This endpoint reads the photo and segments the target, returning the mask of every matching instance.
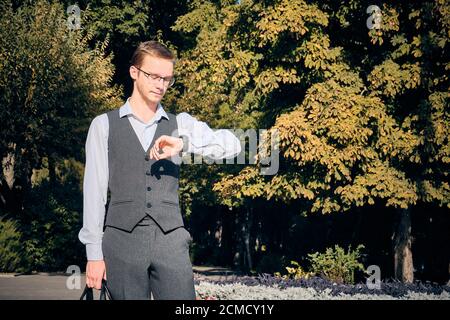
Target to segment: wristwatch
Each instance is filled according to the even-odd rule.
[[[180,150],[181,156],[183,156],[189,152],[187,152],[189,148],[188,145],[189,147],[189,138],[185,135],[180,135],[179,137],[181,138],[183,142],[183,146],[181,152]]]

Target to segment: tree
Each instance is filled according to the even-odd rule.
[[[93,35],[79,30],[70,30],[67,25],[66,9],[61,4],[38,1],[33,4],[13,8],[11,2],[2,2],[0,24],[0,101],[2,105],[0,116],[2,126],[0,132],[0,157],[3,161],[0,184],[0,210],[16,217],[21,214],[32,186],[33,170],[42,168],[45,162],[49,170],[50,179],[55,176],[55,167],[58,161],[68,158],[82,159],[82,149],[90,119],[101,111],[117,106],[120,102],[120,88],[109,85],[115,70],[111,63],[111,56],[105,56],[104,52],[107,42],[101,43],[91,50],[87,44]]]
[[[448,79],[446,72],[449,67],[447,51],[449,5],[444,1],[385,4],[382,8],[382,29],[366,30],[366,4],[360,1],[351,1],[345,5],[331,1],[312,2],[279,0],[275,1],[243,1],[239,4],[229,1],[194,2],[190,13],[178,19],[174,29],[196,34],[197,45],[186,54],[181,68],[185,71],[185,83],[191,85],[183,93],[180,103],[184,108],[193,110],[215,123],[225,122],[244,126],[269,126],[280,135],[280,171],[274,176],[260,176],[259,167],[248,166],[238,174],[227,175],[214,186],[224,205],[237,208],[250,205],[252,199],[278,200],[285,204],[300,203],[300,213],[337,213],[378,204],[396,210],[399,218],[393,242],[396,276],[407,283],[413,281],[410,211],[420,202],[450,208],[448,177],[449,154]]]

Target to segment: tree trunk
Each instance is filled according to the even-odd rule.
[[[447,286],[450,286],[450,262],[448,265],[448,279],[449,279],[447,283]]]
[[[249,207],[246,211],[245,227],[244,234],[244,238],[246,254],[248,269],[250,272],[253,268],[251,253],[250,243],[251,223],[251,219],[252,219],[250,209]]]
[[[16,187],[15,182],[15,159],[13,154],[7,154],[9,155],[2,160],[2,170],[0,182],[0,210],[15,217],[19,214],[21,209],[20,192]]]
[[[360,208],[359,207],[355,209],[355,214],[357,215],[356,220],[355,226],[353,230],[352,237],[352,243],[358,243],[360,234],[361,227],[364,216],[364,214]]]
[[[236,214],[235,218],[235,222],[234,224],[236,232],[236,244],[234,256],[233,260],[234,266],[240,270],[244,269],[244,262],[242,258],[243,254],[243,248],[242,229],[242,225],[240,217],[240,213],[239,210]]]
[[[400,209],[398,212],[398,216],[399,216],[397,228],[393,238],[394,244],[394,258],[395,278],[402,281],[404,283],[412,283],[414,280],[413,265],[412,252],[411,248],[412,244],[411,227],[411,220],[410,209]]]
[[[51,154],[49,157],[48,155],[48,161],[49,179],[49,180],[52,186],[53,185],[56,183],[56,164],[55,160]]]

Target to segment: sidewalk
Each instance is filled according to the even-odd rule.
[[[68,289],[67,282],[73,285],[74,281],[70,281],[70,275],[62,273],[37,273],[39,274],[26,275],[0,274],[0,300],[76,300],[80,298],[85,285],[85,274],[81,274],[80,285],[80,289]],[[196,279],[204,279],[217,280],[229,276],[234,275],[234,273],[228,269],[219,267],[199,267],[193,266]],[[94,289],[94,298],[98,300],[99,291]]]

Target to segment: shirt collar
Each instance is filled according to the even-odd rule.
[[[128,98],[124,105],[121,106],[119,110],[119,114],[120,118],[122,118],[129,115],[134,116],[133,111],[129,102],[129,98]],[[155,115],[153,119],[154,121],[158,121],[163,117],[165,117],[169,121],[169,117],[165,111],[160,103],[158,103],[157,109]]]

